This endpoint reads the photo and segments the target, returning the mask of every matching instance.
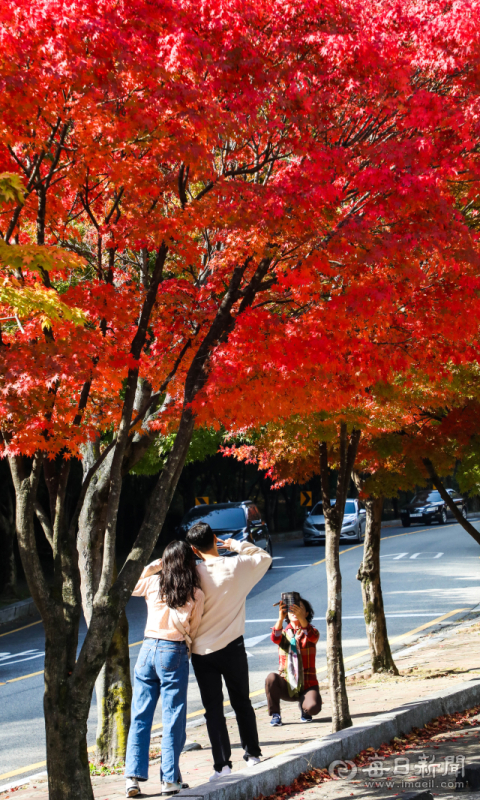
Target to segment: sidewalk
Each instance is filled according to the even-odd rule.
[[[471,784],[469,765],[477,763],[479,770],[473,769],[480,789],[479,743],[480,737],[480,714],[471,712],[464,714],[459,713],[426,725],[420,735],[412,734],[388,746],[364,751],[352,761],[343,762],[329,770],[314,770],[303,775],[289,787],[281,787],[281,796],[293,800],[341,800],[353,797],[358,799],[381,800],[395,796],[407,798],[411,793],[418,795],[418,800],[439,796],[444,800],[458,800],[457,790],[462,790],[462,800],[473,800],[479,796]],[[270,800],[279,797],[279,793],[263,800]]]
[[[351,713],[354,725],[370,720],[374,715],[428,695],[480,675],[480,614],[466,615],[465,620],[428,636],[419,637],[420,649],[417,644],[399,651],[397,662],[401,676],[377,676],[371,679],[367,671],[357,673],[348,678],[348,691]],[[326,681],[320,685],[324,707],[319,717],[309,724],[301,723],[296,704],[284,704],[282,709],[283,727],[270,728],[264,697],[260,699],[256,710],[260,738],[264,760],[283,754],[302,744],[330,733],[330,702]],[[188,741],[200,745],[201,749],[185,752],[180,759],[183,779],[193,788],[207,781],[212,772],[211,752],[205,727],[201,718],[187,727]],[[93,776],[95,800],[110,800],[124,795],[124,779],[122,774]],[[144,796],[157,796],[159,791],[159,740],[152,742],[150,780],[142,786]],[[46,777],[41,777],[25,787],[16,789],[15,793],[19,800],[47,800]],[[228,715],[228,724],[233,750],[233,771],[244,769],[243,755],[233,714]],[[345,793],[336,781],[332,793],[325,800],[350,795],[354,788]],[[0,796],[6,799],[10,791]],[[321,786],[314,791],[324,791]],[[391,796],[391,788],[385,796]],[[311,797],[302,793],[302,797]]]
[[[0,629],[1,627],[16,623],[29,618],[38,618],[39,614],[32,598],[27,598],[27,599],[11,603],[0,608]]]

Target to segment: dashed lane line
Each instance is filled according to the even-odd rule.
[[[401,536],[412,535],[417,533],[431,531],[431,527],[425,529],[415,530],[396,535],[382,537],[382,541],[389,540],[393,538],[397,538]],[[363,547],[363,542],[352,547],[340,551],[340,556],[346,553],[359,548],[359,547]],[[312,566],[315,566],[320,564],[325,563],[326,559],[323,559],[313,563]],[[454,527],[457,523],[453,523],[450,525],[441,526],[443,530],[449,527]]]

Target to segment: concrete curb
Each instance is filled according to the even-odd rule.
[[[9,605],[0,610],[0,627],[26,618],[36,616],[38,612],[33,599],[29,598],[28,599],[15,603]]]
[[[374,717],[371,721],[307,743],[299,747],[267,760],[256,766],[179,793],[176,798],[192,798],[211,800],[250,800],[260,795],[267,796],[275,792],[277,786],[291,784],[300,774],[313,768],[325,768],[333,761],[349,760],[368,747],[379,748],[381,744],[391,741],[394,737],[403,735],[415,728],[421,728],[428,722],[440,716],[462,711],[480,704],[480,679],[474,679],[449,689],[435,693],[422,700],[410,703]]]

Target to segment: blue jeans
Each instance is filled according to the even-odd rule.
[[[147,781],[148,775],[150,736],[155,709],[160,695],[162,704],[162,721],[163,725],[161,766],[160,773],[162,781],[175,782],[181,779],[179,768],[179,759],[186,740],[186,707],[189,669],[188,653],[185,643],[158,639],[144,639],[135,667],[132,709],[132,717],[127,744],[125,776]]]

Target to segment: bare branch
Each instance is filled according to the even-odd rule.
[[[432,481],[433,484],[438,491],[442,499],[452,512],[457,521],[472,537],[480,545],[480,532],[465,518],[464,518],[453,500],[445,489],[441,479],[435,469],[433,464],[429,458],[423,458],[422,460]]]
[[[53,551],[53,530],[49,518],[40,502],[37,500],[35,500],[34,507],[35,513],[41,525],[44,532],[46,538]]]

